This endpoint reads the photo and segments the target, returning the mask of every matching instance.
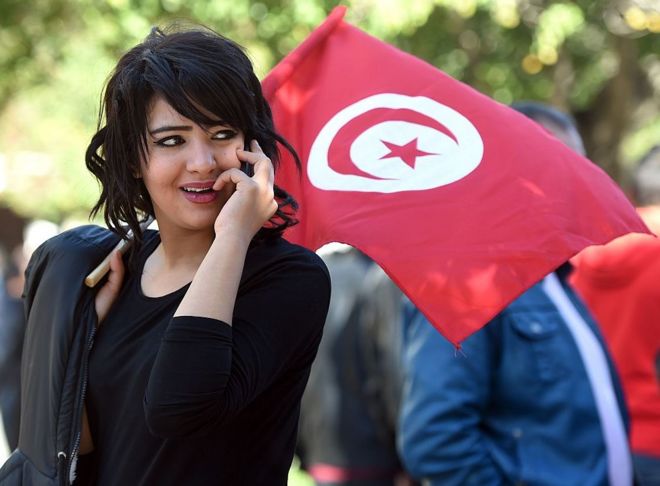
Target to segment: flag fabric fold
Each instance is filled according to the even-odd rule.
[[[420,60],[374,38],[342,20],[346,9],[339,6],[304,42],[274,68],[263,82],[264,92],[271,105],[277,130],[296,148],[304,164],[299,174],[285,152],[275,180],[300,202],[299,225],[288,230],[286,237],[313,250],[333,240],[354,246],[377,262],[448,340],[457,344],[484,325],[512,300],[586,246],[604,243],[628,232],[648,232],[635,211],[613,181],[594,164],[570,150],[535,123]]]

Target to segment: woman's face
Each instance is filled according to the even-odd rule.
[[[245,147],[243,133],[227,125],[218,125],[205,129],[180,114],[162,98],[156,97],[148,114],[147,159],[141,163],[141,176],[151,198],[160,230],[212,231],[214,222],[220,210],[233,191],[233,187],[227,187],[218,193],[210,187],[224,170],[241,167],[236,151]]]

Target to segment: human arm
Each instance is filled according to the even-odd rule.
[[[224,205],[214,224],[216,235],[204,259],[198,269],[185,296],[176,311],[175,316],[193,316],[217,319],[231,326],[235,301],[248,247],[255,234],[273,215],[277,209],[277,204],[274,198],[274,173],[272,163],[261,150],[257,142],[253,140],[250,151],[240,150],[239,157],[254,166],[254,174],[251,178],[239,169],[231,169],[223,172],[214,185],[215,191],[220,191],[229,184],[235,184],[235,191]]]
[[[232,326],[212,319],[182,316],[173,319],[165,333],[149,379],[144,402],[147,424],[155,435],[165,437],[179,437],[203,435],[218,425],[230,422],[271,386],[294,375],[306,373],[316,353],[329,300],[329,280],[324,268],[315,255],[297,250],[267,263],[252,280],[241,284]],[[249,254],[248,265],[260,256]],[[250,252],[265,253],[270,250],[257,248]]]
[[[286,372],[295,369],[304,374],[316,352],[329,298],[329,284],[326,273],[319,259],[311,254],[280,245],[282,252],[266,241],[250,252],[252,260],[264,260],[257,276],[239,288],[250,240],[274,212],[272,164],[254,144],[253,151],[244,153],[244,159],[254,164],[255,174],[251,179],[237,169],[224,172],[215,188],[219,190],[223,184],[236,183],[236,190],[224,206],[215,224],[216,237],[165,333],[145,392],[144,407],[148,425],[155,436],[180,437],[206,433],[216,424],[230,421]]]
[[[271,162],[253,142],[253,152],[242,150],[237,156],[250,162],[255,165],[255,176],[251,178],[236,168],[223,171],[215,182],[214,187],[219,194],[229,196],[216,220],[214,228],[216,236],[201,263],[186,294],[177,311],[177,315],[205,317],[231,324],[231,314],[247,248],[253,236],[273,212],[272,206],[277,206],[273,198],[273,171]],[[124,270],[119,253],[115,252],[110,262],[110,271],[107,281],[98,292],[95,299],[96,311],[99,327],[109,312],[121,289]],[[93,450],[86,414],[83,411],[82,438],[82,453]]]
[[[438,333],[421,313],[408,304],[406,311],[410,315],[404,321],[404,334],[402,354],[404,381],[399,427],[398,446],[407,471],[413,476],[430,485],[496,485],[504,482],[490,455],[482,428],[483,418],[487,412],[493,371],[495,369],[493,344],[486,330],[481,330],[464,342],[462,350],[458,351]],[[488,326],[497,325],[496,321]]]

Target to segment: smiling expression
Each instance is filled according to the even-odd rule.
[[[141,163],[141,176],[152,200],[155,214],[160,230],[212,231],[214,222],[220,210],[233,191],[233,187],[227,187],[219,192],[213,191],[212,185],[223,171],[241,166],[236,151],[244,147],[244,137],[241,132],[219,121],[216,126],[202,127],[180,114],[162,98],[155,97],[148,115],[147,160]]]

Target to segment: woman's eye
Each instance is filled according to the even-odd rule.
[[[178,136],[169,136],[158,140],[154,142],[156,144],[161,146],[170,147],[176,146],[181,144],[185,142],[183,140],[180,136],[176,135]]]
[[[229,129],[224,129],[214,133],[212,138],[215,140],[226,140],[231,139],[237,135],[237,132],[233,130]]]

